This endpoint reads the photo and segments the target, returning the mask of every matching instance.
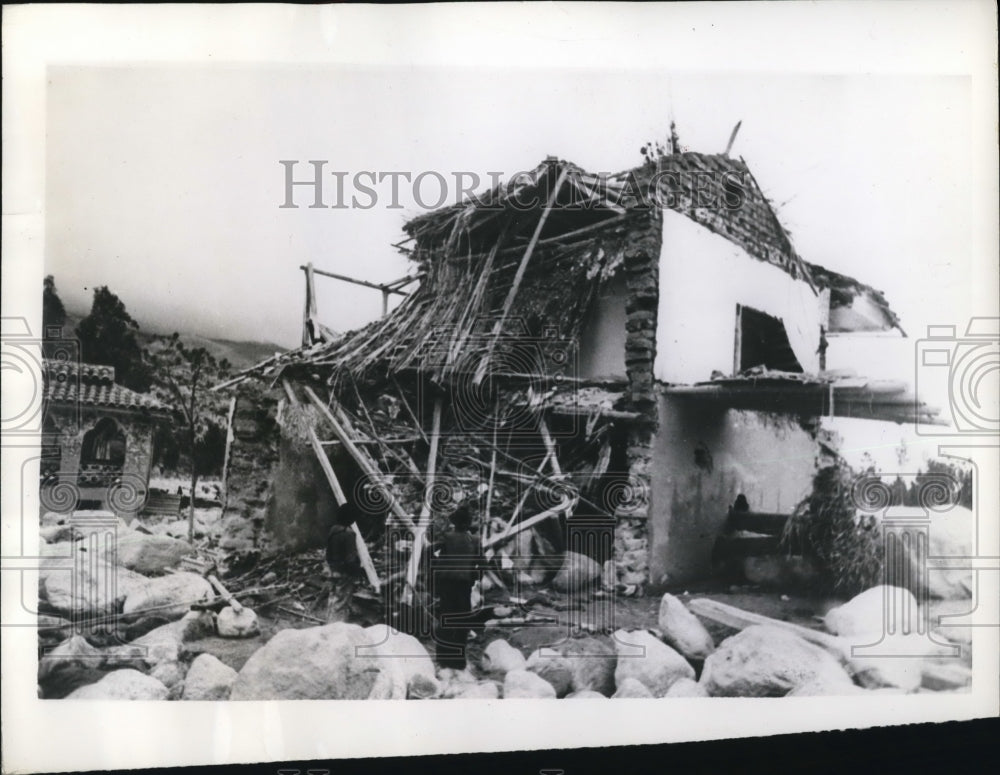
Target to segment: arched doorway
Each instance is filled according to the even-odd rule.
[[[106,486],[122,474],[126,453],[126,437],[124,432],[114,420],[109,418],[101,418],[94,427],[84,435],[81,451],[79,476],[81,485]]]

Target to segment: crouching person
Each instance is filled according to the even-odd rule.
[[[338,509],[335,522],[328,535],[326,550],[326,559],[330,574],[330,582],[331,586],[326,617],[329,622],[340,622],[349,620],[351,613],[351,602],[361,567],[354,531],[351,526],[357,520],[357,507],[349,501]]]
[[[471,509],[464,503],[450,517],[453,528],[436,541],[434,547],[437,553],[432,563],[433,590],[439,599],[437,622],[435,632],[436,658],[442,668],[461,670],[466,668],[466,645],[470,628],[471,594],[473,586],[478,579],[483,560],[480,541],[469,533],[472,521]]]

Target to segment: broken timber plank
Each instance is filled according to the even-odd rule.
[[[555,445],[547,426],[544,417],[539,417],[539,429],[548,454],[554,474],[558,476],[562,476],[562,471],[556,454]]]
[[[308,433],[313,450],[332,490],[338,507],[343,506],[347,501],[345,493],[315,432],[314,428],[310,425],[308,429]],[[352,522],[351,527],[354,534],[356,547],[364,570],[369,581],[377,593],[381,590],[381,584],[366,544],[356,522]],[[297,405],[298,400],[287,379],[283,379],[283,385],[289,400]]]
[[[437,458],[440,435],[440,431],[442,408],[442,401],[440,397],[435,400],[432,423],[425,489],[419,522],[414,534],[413,551],[407,568],[406,585],[403,596],[403,601],[408,604],[412,604],[412,595],[417,579],[423,547],[423,540],[431,512],[432,490],[435,482]]]
[[[687,607],[696,615],[738,630],[742,630],[750,626],[757,625],[774,626],[793,632],[809,642],[821,646],[845,661],[851,658],[851,644],[842,638],[792,623],[749,612],[720,602],[705,598],[690,600]]]
[[[365,454],[355,445],[333,413],[319,398],[309,386],[304,386],[304,390],[312,403],[326,418],[334,432],[345,448],[358,464],[364,473],[372,479],[373,483],[380,487],[387,498],[390,509],[403,525],[415,533],[416,527],[411,518],[398,503],[390,488],[377,468]]]
[[[515,536],[524,530],[536,524],[573,508],[576,505],[577,499],[572,499],[557,506],[540,513],[511,527],[504,531],[501,535],[493,537],[486,541],[483,545],[485,549],[506,541]]]

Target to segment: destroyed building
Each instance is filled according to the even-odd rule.
[[[460,499],[476,499],[483,544],[538,581],[548,569],[537,559],[572,548],[613,566],[617,583],[663,586],[709,575],[713,552],[736,496],[745,495],[751,513],[787,515],[809,491],[818,463],[829,451],[821,420],[826,415],[901,422],[930,417],[900,383],[876,382],[826,371],[827,337],[902,328],[881,293],[855,280],[804,261],[744,161],[726,154],[664,153],[618,175],[598,176],[551,157],[530,173],[469,200],[412,218],[401,246],[416,268],[411,276],[377,289],[406,296],[397,308],[363,328],[338,337],[315,321],[314,271],[308,266],[304,346],[264,362],[251,371],[283,387],[281,466],[271,495],[267,524],[278,545],[297,548],[320,543],[337,503],[354,498],[372,517],[360,530],[373,548],[381,541],[384,521],[416,534]]]
[[[43,426],[40,497],[43,511],[68,512],[74,509],[111,509],[123,515],[136,515],[144,502],[152,462],[155,424],[169,419],[169,408],[150,395],[139,393],[115,383],[114,367],[57,360],[46,360],[44,372]]]

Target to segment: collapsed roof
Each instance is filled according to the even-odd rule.
[[[671,208],[742,247],[752,257],[773,265],[818,290],[830,287],[833,306],[846,308],[859,293],[876,300],[893,326],[899,323],[881,294],[850,278],[805,262],[796,252],[789,237],[743,160],[721,155],[680,153],[663,155],[639,167],[608,176],[596,176],[568,162],[549,157],[534,170],[462,202],[415,217],[403,227],[408,237],[398,247],[415,263],[419,285],[394,311],[366,326],[340,337],[322,336],[320,341],[261,363],[252,371],[272,377],[301,366],[325,371],[334,382],[347,373],[356,378],[392,376],[411,369],[443,382],[460,373],[518,375],[558,374],[560,354],[577,340],[582,324],[602,286],[622,270],[629,244],[658,228],[658,208]]]

